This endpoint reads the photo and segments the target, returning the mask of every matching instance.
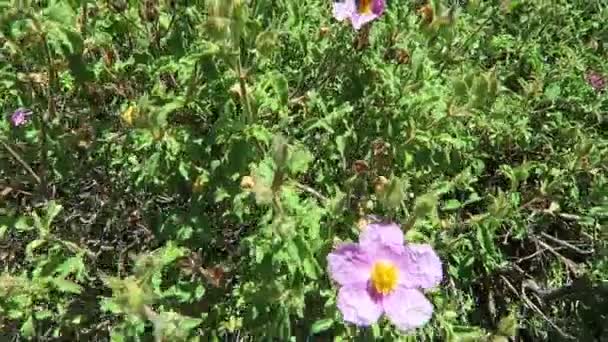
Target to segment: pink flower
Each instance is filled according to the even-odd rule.
[[[29,116],[31,116],[33,112],[25,108],[19,108],[12,113],[10,120],[14,127],[18,127],[26,124],[29,120]]]
[[[359,30],[363,25],[376,19],[383,14],[385,6],[385,0],[345,0],[342,2],[334,2],[333,15],[338,21],[342,21],[349,19],[354,29]]]
[[[588,84],[592,86],[596,91],[602,91],[606,86],[608,82],[607,82],[605,77],[598,73],[593,71],[589,71],[586,76],[586,80]]]
[[[361,235],[358,244],[352,243],[342,245],[328,255],[329,272],[332,279],[341,286],[338,294],[337,305],[345,321],[361,326],[368,326],[376,322],[384,312],[393,324],[402,331],[408,331],[424,325],[430,320],[434,308],[421,291],[438,285],[443,277],[441,261],[430,245],[424,244],[404,244],[404,236],[399,226],[393,223],[385,224],[379,223],[368,225]]]

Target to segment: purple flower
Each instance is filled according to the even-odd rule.
[[[587,73],[586,78],[588,84],[592,86],[596,91],[601,91],[605,88],[607,83],[605,77],[604,77],[596,72],[592,71],[591,71]]]
[[[337,305],[343,316],[344,320],[360,326],[368,326],[376,322],[384,312],[393,324],[403,332],[425,325],[432,317],[433,307],[421,291],[438,285],[443,275],[441,261],[429,244],[404,244],[404,236],[399,226],[393,223],[378,223],[369,225],[361,234],[358,244],[353,243],[343,244],[328,255],[329,272],[332,279],[341,286],[338,294]]]
[[[342,21],[349,19],[354,29],[359,30],[363,25],[376,19],[383,14],[385,6],[385,0],[345,0],[342,2],[334,2],[333,15],[338,21]]]
[[[11,116],[10,120],[14,127],[18,127],[24,125],[29,121],[29,117],[32,115],[32,111],[25,108],[19,108],[13,112]]]

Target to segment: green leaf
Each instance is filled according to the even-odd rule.
[[[94,73],[88,69],[82,57],[82,55],[78,54],[73,54],[68,56],[67,56],[69,68],[76,81],[81,84],[94,80]]]
[[[420,196],[416,200],[414,209],[414,213],[418,218],[422,218],[432,214],[436,211],[437,205],[438,200],[436,194],[431,193]]]
[[[415,50],[414,51],[412,55],[411,64],[414,76],[417,80],[422,80],[423,76],[424,68],[424,63],[426,54],[425,53],[422,49],[419,48]]]
[[[383,202],[387,207],[396,208],[400,206],[403,201],[405,197],[403,182],[397,177],[392,177],[389,183],[385,187],[384,191]]]
[[[488,82],[484,76],[480,76],[475,78],[474,84],[472,90],[474,97],[474,105],[480,106],[488,100]]]
[[[451,199],[446,201],[442,209],[445,210],[455,210],[461,208],[462,206],[461,202],[455,199]]]
[[[63,207],[55,202],[56,201],[50,201],[47,207],[45,221],[45,228],[50,231],[50,227],[52,223],[52,222],[55,218],[61,211]]]
[[[553,101],[557,100],[560,97],[561,93],[561,88],[558,83],[554,83],[552,84],[551,84],[546,88],[544,93],[548,100]]]
[[[51,281],[60,291],[68,293],[79,294],[82,292],[82,287],[79,285],[69,280],[61,278],[53,278]]]
[[[23,324],[20,329],[21,334],[25,337],[30,337],[34,336],[35,332],[35,327],[34,320],[33,316],[30,316]]]
[[[70,6],[68,1],[62,1],[58,0],[56,1],[50,1],[49,5],[43,11],[43,15],[48,19],[62,25],[64,27],[71,27],[74,23],[76,14],[72,7]]]
[[[28,221],[27,217],[21,217],[15,222],[14,226],[17,231],[22,232],[30,231],[36,228],[29,222]]]
[[[169,114],[183,107],[185,103],[184,98],[179,97],[174,99],[174,100],[170,102],[165,104],[156,111],[153,121],[160,127],[165,127],[167,124]]]
[[[516,336],[518,328],[518,324],[517,319],[512,311],[510,314],[502,318],[499,322],[497,332],[501,335],[507,337],[512,337]]]
[[[493,71],[489,73],[486,77],[488,86],[488,95],[493,98],[497,97],[498,91],[498,81],[496,76],[496,72],[494,69]]]
[[[39,248],[48,241],[45,239],[36,239],[32,241],[26,246],[26,254],[29,258],[33,257],[33,254],[35,250]]]
[[[288,102],[288,95],[289,91],[288,86],[288,81],[286,77],[282,74],[277,72],[273,72],[271,79],[271,83],[272,87],[278,96],[280,102],[282,106],[287,106]]]
[[[296,175],[300,173],[304,173],[308,170],[308,166],[312,161],[314,157],[310,152],[302,147],[294,149],[296,150],[289,154],[288,167],[289,170],[292,175]]]
[[[468,89],[465,82],[457,79],[453,81],[454,93],[461,101],[466,102],[466,101],[468,97]]]
[[[83,257],[79,255],[69,258],[56,268],[57,275],[58,275],[64,278],[72,274],[76,275],[76,279],[82,278],[86,271],[86,267],[83,261]]]
[[[176,260],[184,256],[186,252],[186,249],[178,246],[174,243],[170,241],[165,247],[161,249],[160,260],[160,264],[163,266],[168,265],[172,263]]]
[[[273,31],[264,31],[257,35],[255,43],[256,49],[260,55],[267,57],[271,55],[278,42],[278,34]]]
[[[490,338],[490,342],[509,342],[509,339],[507,337],[498,335],[495,335]]]
[[[327,318],[325,319],[321,319],[316,321],[312,324],[311,331],[312,334],[317,334],[328,330],[333,326],[335,322],[333,318]]]

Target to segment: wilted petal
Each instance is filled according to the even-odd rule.
[[[365,248],[367,246],[378,243],[390,246],[402,246],[404,243],[404,235],[399,225],[392,223],[374,223],[368,225],[361,234],[359,238],[361,246]]]
[[[388,318],[399,330],[408,331],[422,326],[428,322],[432,316],[433,309],[432,305],[419,290],[411,289],[407,289],[403,287],[398,287],[394,292],[383,298],[383,308]]]
[[[372,264],[372,260],[368,254],[359,247],[359,245],[350,243],[352,244],[344,244],[331,253],[327,257],[329,273],[330,277],[340,285],[345,285],[360,284],[363,286],[369,281]]]
[[[339,291],[337,301],[337,307],[341,312],[345,321],[361,326],[368,326],[376,322],[381,315],[383,311],[381,303],[371,297],[370,293],[365,286],[347,286],[341,288]]]
[[[398,265],[404,268],[400,270],[403,275],[400,279],[402,284],[409,288],[420,288],[425,289],[433,287],[437,285],[441,282],[443,275],[442,262],[429,244],[408,244],[405,248],[405,262]]]
[[[351,18],[356,11],[356,7],[355,0],[346,0],[343,2],[334,2],[333,7],[333,17],[339,21],[342,21],[348,18]]]

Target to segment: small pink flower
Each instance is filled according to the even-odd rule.
[[[438,285],[443,277],[442,262],[429,244],[404,244],[404,236],[399,226],[392,223],[378,223],[369,225],[361,234],[358,244],[353,243],[343,244],[328,255],[328,267],[331,278],[340,285],[337,301],[337,305],[345,321],[361,326],[368,326],[376,322],[384,312],[393,324],[402,331],[409,331],[426,324],[432,316],[433,307],[421,291]]]
[[[342,2],[334,2],[333,9],[333,16],[339,21],[349,20],[355,30],[359,30],[363,25],[376,19],[383,14],[385,6],[385,0],[345,0]]]
[[[12,113],[10,120],[14,127],[18,127],[24,125],[29,121],[29,117],[32,115],[32,111],[25,108],[19,108]]]
[[[598,73],[594,71],[591,71],[587,73],[586,78],[587,83],[593,87],[596,91],[602,91],[606,86],[608,82],[607,82],[605,77]]]

